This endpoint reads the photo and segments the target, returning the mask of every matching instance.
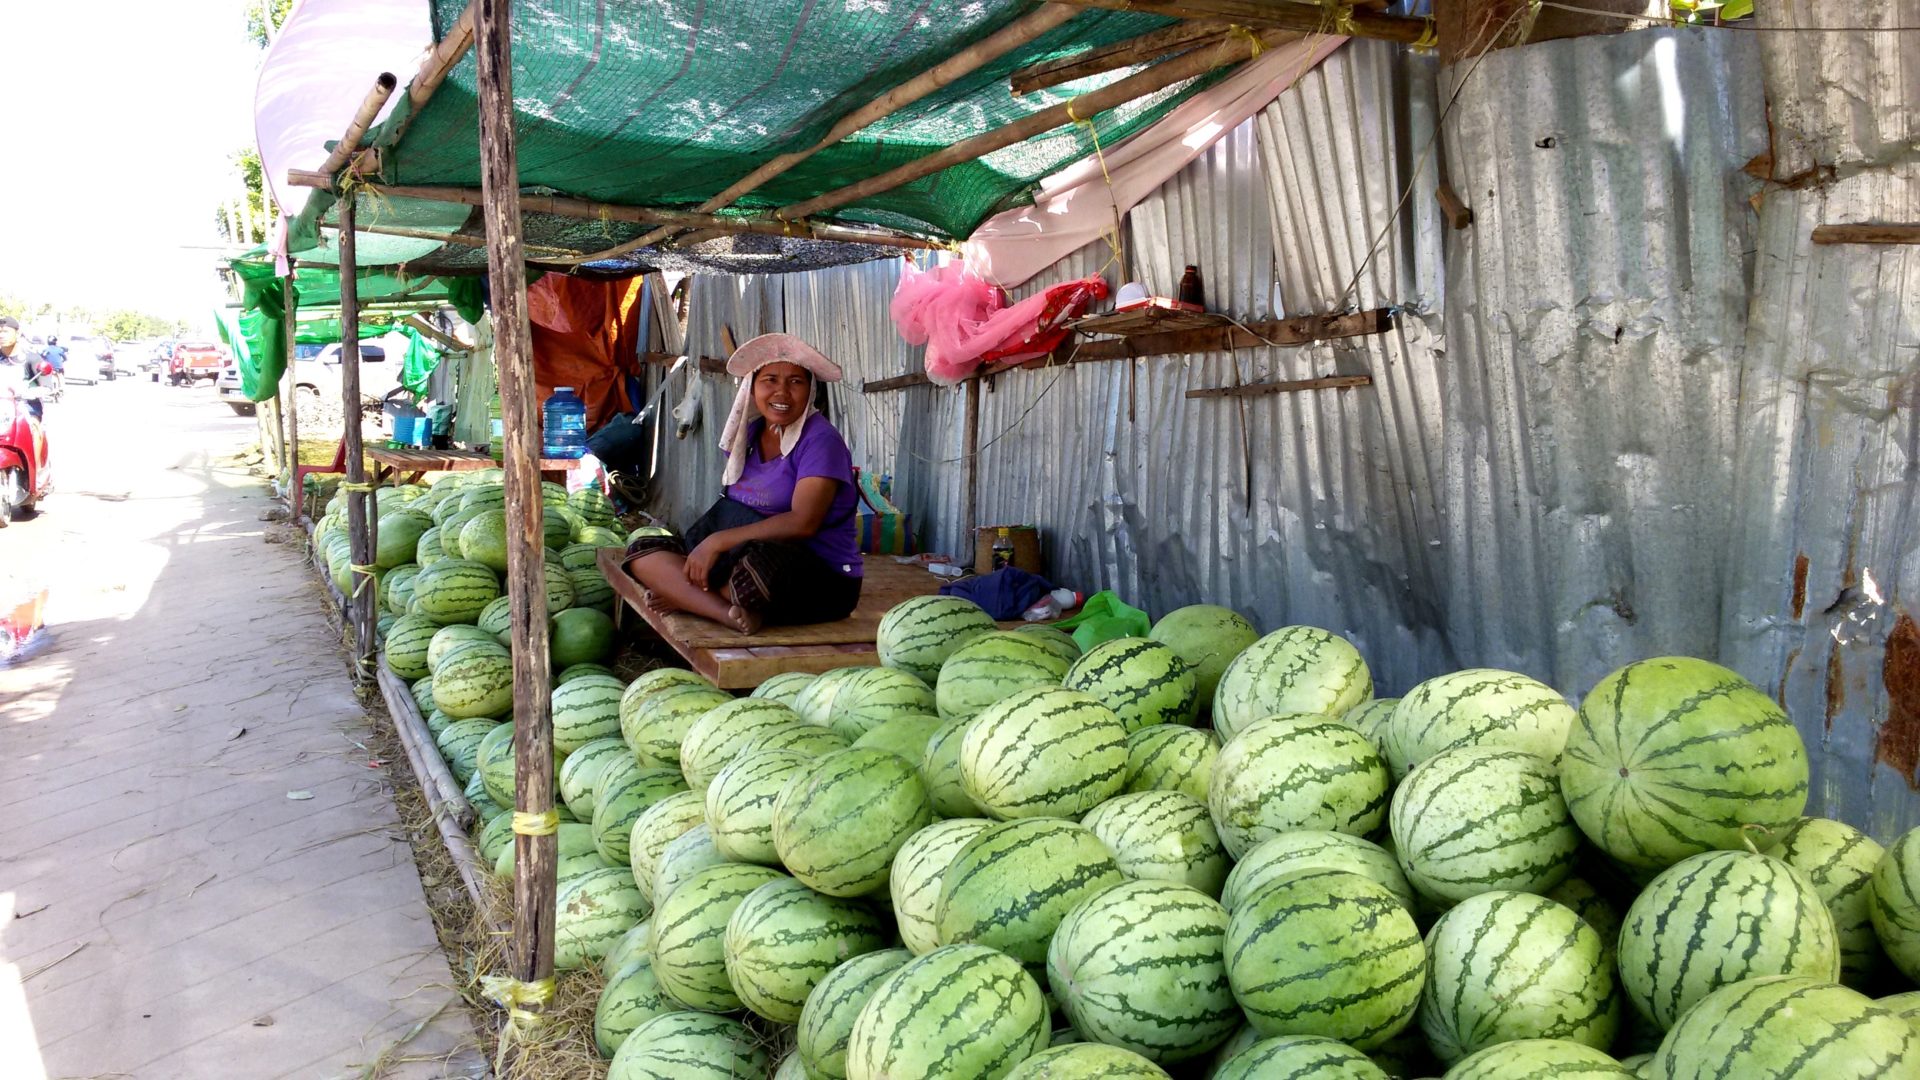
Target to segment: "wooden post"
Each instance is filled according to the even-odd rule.
[[[515,810],[522,815],[549,815],[553,810],[552,743],[541,494],[538,470],[540,432],[531,356],[511,82],[511,0],[475,0],[474,11],[484,211],[495,338],[493,354],[499,374],[505,443],[504,459],[513,668],[516,776]],[[538,984],[553,977],[557,844],[555,834],[529,835],[516,830],[512,972],[517,981]],[[523,1003],[526,1012],[539,1013],[545,1001]]]
[[[963,456],[965,460],[964,505],[965,536],[964,545],[966,550],[971,550],[976,540],[979,514],[978,505],[980,400],[981,379],[977,377],[966,380],[963,426]],[[976,572],[983,573],[993,568],[974,567]]]
[[[299,510],[303,508],[303,491],[297,496],[294,490],[305,480],[300,473],[297,373],[295,369],[297,354],[295,339],[297,324],[297,305],[294,286],[295,279],[291,265],[284,286],[285,294],[284,305],[286,325],[286,338],[285,345],[287,369],[283,377],[282,384],[288,407],[286,411],[290,465],[288,498],[293,524],[298,525],[300,521]]]
[[[343,443],[348,491],[348,518],[351,546],[351,560],[355,567],[370,567],[374,561],[369,493],[357,488],[366,483],[360,416],[360,359],[358,335],[350,330],[342,337],[341,370],[344,417]],[[374,580],[368,572],[353,571],[349,599],[350,620],[355,629],[355,678],[363,680],[374,674],[375,639]],[[342,326],[349,328],[358,327],[358,309],[354,223],[356,198],[349,197],[339,201],[339,289]]]

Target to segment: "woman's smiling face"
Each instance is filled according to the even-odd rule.
[[[812,388],[811,374],[801,366],[785,362],[775,362],[759,369],[753,376],[753,401],[758,412],[772,425],[784,427],[804,413]]]

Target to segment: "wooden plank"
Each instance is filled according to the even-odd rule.
[[[1381,309],[1330,316],[1308,316],[1206,329],[1179,331],[1081,343],[1069,350],[1056,350],[1056,355],[1067,362],[1080,363],[1164,355],[1236,350],[1270,345],[1293,346],[1324,340],[1382,333],[1391,325],[1391,309]]]
[[[903,389],[915,386],[931,385],[931,381],[923,371],[884,379],[863,381],[860,388],[862,393],[875,393]]]
[[[1070,324],[1072,329],[1083,334],[1131,336],[1182,331],[1212,329],[1232,324],[1232,319],[1217,313],[1149,305],[1138,308],[1085,317]]]
[[[1299,380],[1252,383],[1233,386],[1188,390],[1184,395],[1188,398],[1249,397],[1291,392],[1325,389],[1347,389],[1370,385],[1372,381],[1369,375],[1337,376]]]
[[[370,573],[354,572],[350,576],[349,603],[354,630],[356,682],[372,677],[376,647],[375,581]],[[354,200],[344,200],[340,212],[346,230],[338,247],[340,308],[343,325],[358,325],[356,254],[353,232]],[[374,561],[375,523],[367,492],[349,488],[348,515],[352,564],[370,568]],[[341,381],[343,409],[348,417],[357,416],[360,398],[360,353],[357,335],[347,335],[341,350]],[[345,482],[351,485],[367,484],[361,424],[345,423],[342,451],[346,458]]]
[[[1861,223],[1857,224],[1833,224],[1817,226],[1812,233],[1812,242],[1817,245],[1860,244],[1865,245],[1893,245],[1920,244],[1920,224]]]

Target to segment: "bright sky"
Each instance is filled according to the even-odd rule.
[[[224,298],[214,273],[219,239],[212,225],[217,206],[240,190],[231,154],[253,143],[252,102],[257,65],[265,54],[245,37],[246,0],[189,0],[178,4],[143,0],[71,0],[51,3],[8,3],[4,29],[9,62],[0,99],[5,102],[4,161],[0,165],[0,293],[101,310],[128,307],[167,317],[204,320]]]

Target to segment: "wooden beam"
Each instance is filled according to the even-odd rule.
[[[1061,0],[1078,6],[1156,15],[1185,20],[1222,22],[1269,30],[1285,30],[1387,40],[1411,44],[1427,40],[1433,24],[1431,19],[1385,15],[1347,5],[1327,6],[1290,0]]]
[[[1436,198],[1450,227],[1455,230],[1463,230],[1473,223],[1473,212],[1448,182],[1441,180],[1436,189]]]
[[[368,493],[355,487],[366,484],[360,398],[360,349],[357,335],[343,335],[340,370],[343,413],[343,452],[345,457],[351,560],[356,569],[350,574],[349,609],[355,640],[355,673],[357,681],[373,677],[376,643],[375,581],[370,570],[363,572],[357,568],[373,566],[375,543],[373,532],[375,525]],[[358,306],[352,199],[341,206],[343,225],[339,247],[339,294],[343,325],[357,325]]]
[[[1017,96],[1141,63],[1151,62],[1225,36],[1230,31],[1227,24],[1197,21],[1181,23],[1126,40],[1098,47],[1066,57],[1042,62],[1016,70],[1009,78],[1010,92]]]
[[[413,328],[429,339],[451,350],[458,351],[470,351],[474,346],[444,332],[426,320],[422,314],[416,312],[401,320],[402,324]]]
[[[1920,244],[1920,224],[1861,223],[1857,224],[1833,224],[1816,226],[1812,232],[1812,242],[1817,245],[1862,244],[1867,245],[1893,245]]]
[[[328,185],[345,166],[350,157],[359,149],[366,132],[392,93],[398,81],[391,72],[383,72],[378,76],[350,122],[343,136],[335,145],[317,171],[328,178]]]
[[[1369,375],[1337,376],[1310,379],[1253,383],[1222,387],[1187,390],[1184,396],[1188,399],[1261,396],[1273,394],[1324,389],[1347,389],[1370,385],[1372,381]]]
[[[475,0],[474,45],[478,69],[478,116],[490,287],[505,442],[503,457],[512,651],[516,813],[542,820],[553,812],[552,728],[550,710],[549,631],[545,597],[545,564],[541,541],[543,505],[538,467],[540,430],[531,351],[514,123],[510,19],[513,0]],[[522,983],[548,987],[553,976],[557,837],[548,830],[515,831],[514,936],[509,960],[513,977]],[[521,1004],[520,1009],[539,1017],[551,994]]]
[[[862,393],[876,393],[904,389],[917,386],[932,385],[931,380],[922,372],[908,374],[876,380],[863,381],[860,388]]]
[[[900,186],[1007,147],[1081,119],[1092,119],[1096,114],[1218,68],[1234,65],[1248,59],[1256,47],[1268,48],[1290,41],[1296,36],[1287,32],[1267,30],[1225,39],[1219,46],[1196,50],[1148,68],[1102,88],[954,144],[877,175],[789,206],[775,212],[780,219],[796,220],[818,212],[834,209]]]

